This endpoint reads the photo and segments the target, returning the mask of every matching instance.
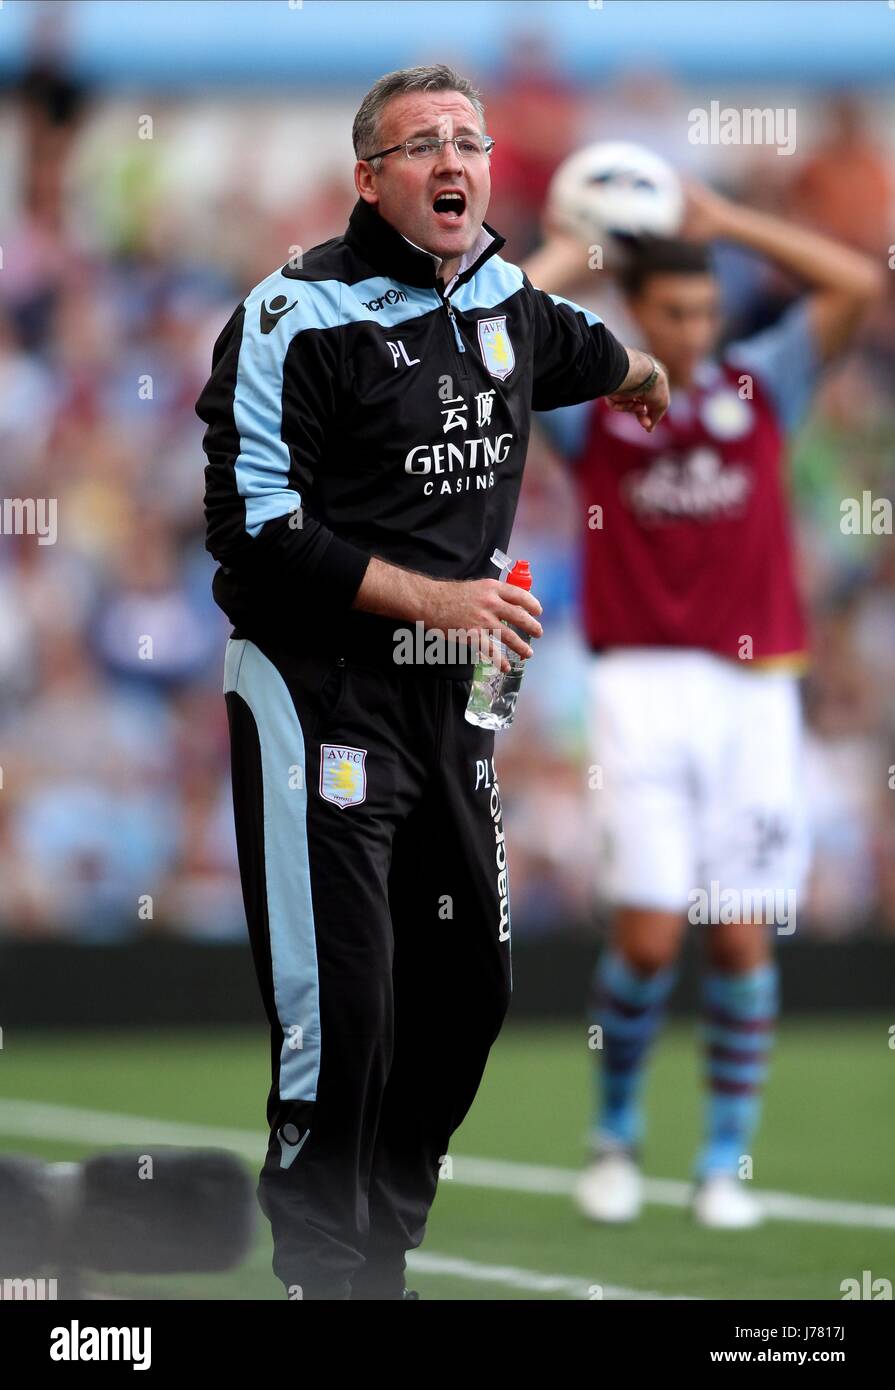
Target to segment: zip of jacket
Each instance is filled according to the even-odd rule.
[[[236,308],[214,346],[211,375],[195,407],[204,423],[206,547],[220,565],[213,587],[216,601],[246,635],[262,629],[292,643],[311,629],[370,623],[352,607],[372,555],[417,573],[454,580],[489,576],[492,550],[507,549],[522,478],[532,410],[570,405],[614,390],[627,373],[627,353],[596,315],[566,300],[535,289],[521,270],[499,256],[504,238],[484,223],[477,258],[445,288],[438,278],[439,259],[409,241],[360,199],[344,234],[306,252],[301,267],[286,264],[261,281]],[[453,385],[445,400],[444,377]]]

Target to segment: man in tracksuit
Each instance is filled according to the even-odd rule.
[[[462,644],[434,665],[428,634],[495,633],[525,659],[532,651],[525,638],[541,634],[536,598],[493,577],[492,552],[509,544],[533,411],[607,395],[651,430],[668,404],[665,372],[647,355],[625,347],[588,311],[534,289],[522,271],[498,257],[504,240],[483,222],[489,198],[489,142],[478,93],[451,69],[438,66],[388,74],[367,94],[354,122],[358,200],[345,232],[271,274],[237,308],[215,345],[212,374],[196,407],[205,423],[207,548],[218,562],[213,595],[235,626],[226,648],[224,685],[229,721],[239,866],[254,962],[271,1028],[270,1138],[258,1196],[274,1232],[274,1269],[293,1298],[404,1298],[405,1253],[420,1244],[450,1139],[473,1101],[511,990],[508,860],[491,733],[464,720],[472,669]],[[419,623],[426,646],[406,640]],[[431,659],[407,664],[408,650]]]

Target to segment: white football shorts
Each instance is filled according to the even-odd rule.
[[[697,649],[619,648],[590,658],[588,712],[591,761],[588,793],[598,849],[595,887],[612,904],[672,911],[690,911],[696,891],[723,893],[799,893],[809,857],[801,794],[801,717],[797,676],[789,672],[758,668]]]

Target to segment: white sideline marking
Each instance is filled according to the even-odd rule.
[[[0,1099],[0,1134],[61,1142],[145,1145],[149,1143],[218,1147],[227,1149],[260,1166],[265,1151],[266,1135],[258,1131],[166,1120],[36,1101]],[[463,1186],[570,1197],[578,1175],[575,1170],[503,1160],[459,1156],[453,1157],[453,1181]],[[755,1194],[769,1217],[780,1220],[851,1227],[895,1230],[895,1207],[850,1201],[841,1201],[756,1189]],[[644,1184],[647,1203],[681,1208],[688,1204],[691,1188],[688,1182],[647,1178]]]
[[[768,1217],[781,1220],[881,1229],[895,1229],[895,1207],[857,1202],[815,1198],[755,1188],[754,1195]],[[497,1160],[457,1156],[454,1160],[454,1180],[469,1186],[565,1196],[572,1194],[578,1174],[572,1170]],[[645,1178],[644,1199],[649,1203],[680,1208],[688,1206],[693,1185],[685,1181]]]
[[[226,1148],[260,1164],[265,1148],[265,1136],[255,1131],[143,1117],[126,1113],[97,1111],[60,1104],[21,1100],[0,1099],[0,1134],[52,1140],[61,1143],[145,1144],[151,1142],[159,1144],[190,1145]]]
[[[479,1282],[494,1283],[534,1293],[565,1293],[572,1298],[593,1301],[590,1291],[600,1287],[603,1300],[648,1300],[691,1301],[688,1296],[663,1294],[602,1283],[598,1280],[587,1280],[579,1276],[552,1275],[510,1266],[496,1266],[426,1251],[413,1251],[408,1254],[407,1261],[410,1272],[452,1276]]]

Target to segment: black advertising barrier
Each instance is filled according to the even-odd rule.
[[[202,943],[166,936],[117,945],[86,945],[56,942],[28,943],[0,937],[0,1027],[8,1028],[188,1026],[192,1024],[265,1024],[248,945]],[[895,1004],[895,938],[869,934],[844,942],[780,938],[778,949],[785,1014],[891,1010]],[[603,941],[599,931],[590,928],[513,941],[514,991],[510,1019],[579,1019],[585,1010],[589,981]],[[671,1003],[672,1013],[692,1014],[697,1006],[701,943],[691,936],[686,946],[680,978]]]

